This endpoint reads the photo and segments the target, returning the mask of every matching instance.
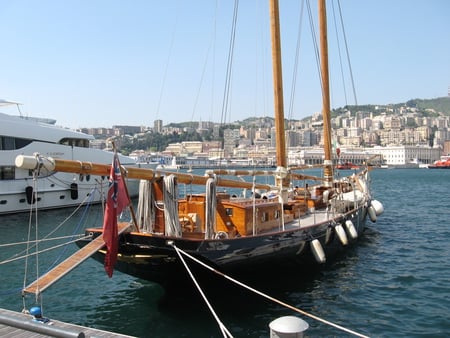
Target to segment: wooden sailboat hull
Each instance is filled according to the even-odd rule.
[[[120,238],[119,254],[116,269],[124,273],[146,280],[158,283],[164,287],[170,288],[174,285],[185,284],[189,279],[188,274],[170,241],[178,248],[186,252],[220,272],[243,278],[248,281],[256,273],[268,273],[277,267],[287,272],[286,268],[317,266],[317,262],[312,249],[311,243],[313,239],[319,240],[327,260],[331,260],[334,256],[357,240],[363,233],[367,216],[367,207],[361,207],[345,214],[308,227],[299,227],[291,224],[292,229],[259,235],[229,239],[214,239],[210,240],[186,238],[176,238],[132,232],[122,234]],[[350,220],[353,224],[359,236],[353,240],[347,231],[349,244],[343,245],[336,233],[335,225],[343,225]],[[193,270],[197,273],[203,274],[206,269],[186,258]],[[93,238],[102,234],[102,229],[87,229],[87,233],[93,234]],[[104,262],[104,251],[100,251],[93,257],[100,262]],[[76,243],[81,247],[85,245],[90,241],[84,240]]]

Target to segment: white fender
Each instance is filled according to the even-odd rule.
[[[325,190],[322,195],[323,201],[325,203],[329,202],[328,201],[329,195],[329,190]]]
[[[345,232],[344,227],[343,229],[342,225],[339,224],[335,226],[336,233],[339,239],[344,246],[348,244],[348,239]]]
[[[326,257],[321,244],[320,243],[318,239],[315,239],[311,241],[311,249],[318,264],[319,263],[320,264],[325,263],[326,259]]]
[[[358,176],[357,179],[360,186],[361,186],[362,192],[366,193],[368,190],[367,183],[365,179],[362,179],[362,177]]]
[[[377,200],[372,200],[371,203],[371,207],[373,207],[375,211],[377,216],[381,215],[384,211],[384,207],[383,207],[382,203]]]
[[[356,239],[358,237],[358,233],[357,232],[352,221],[351,220],[347,220],[345,223],[345,224],[347,231],[352,239]]]
[[[330,241],[332,237],[331,238],[333,229],[331,226],[329,226],[326,231],[326,235],[325,244],[328,244]]]
[[[297,255],[301,254],[306,244],[306,241],[302,241],[300,244],[300,246],[297,252],[296,251],[296,255]]]
[[[372,206],[371,205],[368,209],[368,211],[369,217],[372,222],[376,222],[377,218],[377,215],[374,207]]]

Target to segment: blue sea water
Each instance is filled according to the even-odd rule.
[[[273,276],[268,266],[265,292],[275,298],[320,317],[371,337],[450,337],[450,223],[450,170],[395,169],[372,171],[372,186],[374,198],[384,203],[385,212],[374,224],[369,221],[364,237],[344,255],[328,263],[322,269],[306,275],[303,271],[292,271],[282,276]],[[107,277],[101,264],[89,259],[42,294],[42,302],[45,316],[56,319],[142,337],[222,337],[221,332],[214,318],[200,297],[185,297],[166,295],[158,285],[115,272],[112,280]],[[281,316],[298,315],[310,324],[307,337],[350,337],[351,335],[309,318],[248,292],[224,288],[207,297],[222,323],[235,337],[269,337],[269,322]],[[21,312],[23,301],[20,291],[24,278],[24,259],[1,265],[0,307]],[[0,244],[22,241],[28,237],[29,216],[23,215],[2,216]],[[78,217],[65,223],[52,237],[71,234],[77,228],[101,223],[101,208],[91,207],[87,219],[80,222]],[[39,212],[38,225],[41,234],[46,234],[69,215],[69,209]],[[73,245],[67,250],[57,249],[39,256],[40,274],[56,260],[73,252],[77,248]],[[0,262],[18,252],[17,248],[1,246]],[[30,260],[27,279],[31,280],[36,274],[34,260]],[[33,306],[35,301],[33,296],[26,296],[25,307]],[[54,244],[42,243],[40,249]]]

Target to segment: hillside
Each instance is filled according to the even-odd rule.
[[[420,110],[432,109],[436,111],[437,112],[441,112],[448,116],[450,116],[450,97],[440,97],[442,98],[426,99],[416,99],[408,101],[406,104],[411,107],[415,107],[419,109]]]
[[[368,111],[373,112],[377,115],[385,111],[389,108],[398,108],[404,106],[415,108],[425,116],[433,116],[438,114],[436,113],[441,113],[447,116],[450,116],[450,97],[439,97],[441,98],[425,99],[412,99],[406,102],[393,104],[381,104],[353,105],[337,108],[332,110],[332,118],[350,111],[352,112],[363,111]],[[273,125],[274,121],[273,117],[250,117],[240,121],[236,121],[228,125],[229,128],[239,128],[239,126],[252,127],[269,127]],[[183,122],[179,123],[171,123],[166,126],[183,128],[188,127],[195,129],[198,125],[198,122]],[[305,120],[312,118],[310,116],[302,119]],[[428,111],[433,109],[435,113]]]

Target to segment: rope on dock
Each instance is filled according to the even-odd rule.
[[[211,271],[223,277],[240,286],[276,303],[301,314],[308,317],[316,320],[340,330],[361,338],[370,338],[367,336],[337,324],[324,319],[288,304],[268,295],[249,286],[223,273],[216,269],[211,267],[184,251],[176,247],[172,241],[171,244],[179,255],[182,254],[188,257],[197,263],[201,265]],[[191,277],[195,282],[195,280],[191,272],[185,263],[183,259],[182,260],[183,263]],[[203,292],[201,292],[201,293],[204,298]],[[199,286],[196,287],[199,288]]]

